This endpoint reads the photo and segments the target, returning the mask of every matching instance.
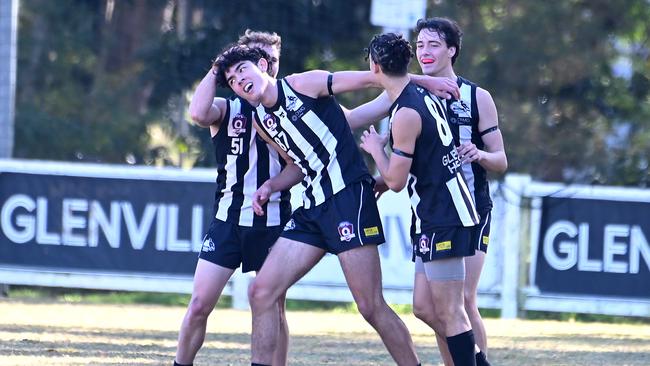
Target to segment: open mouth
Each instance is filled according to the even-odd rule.
[[[435,60],[431,58],[423,58],[422,60],[421,58],[421,63],[424,64],[429,64],[434,63]]]
[[[253,86],[253,84],[254,83],[250,82],[248,83],[244,86],[243,90],[245,93],[249,93],[251,90]]]

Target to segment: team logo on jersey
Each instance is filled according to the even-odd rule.
[[[471,110],[469,106],[462,100],[455,100],[449,107],[454,114],[459,117],[471,118]]]
[[[294,220],[292,217],[286,224],[283,230],[283,231],[287,231],[294,230],[296,225]]]
[[[207,236],[203,243],[202,247],[202,251],[205,252],[211,252],[215,251],[215,245],[211,238],[207,238]]]
[[[427,234],[424,234],[420,237],[419,242],[419,251],[421,254],[425,254],[429,252],[430,250],[430,239],[425,235]]]
[[[277,127],[277,122],[273,115],[271,114],[267,114],[264,116],[263,123],[264,127],[268,130],[270,130],[274,131]]]
[[[246,125],[247,119],[243,114],[237,113],[233,118],[228,128],[228,137],[236,137],[241,134],[246,132]]]
[[[338,231],[340,236],[340,240],[349,242],[351,239],[356,237],[356,236],[354,232],[354,225],[349,222],[345,221],[338,224]]]
[[[302,105],[297,97],[293,95],[290,95],[286,97],[286,106],[287,110],[294,112],[295,111]]]

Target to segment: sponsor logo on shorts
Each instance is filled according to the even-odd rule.
[[[295,223],[294,219],[290,219],[286,224],[284,227],[283,231],[289,231],[295,229]]]
[[[482,244],[483,244],[487,246],[489,243],[489,236],[482,236]]]
[[[364,232],[365,236],[369,237],[370,236],[375,236],[379,235],[379,230],[378,226],[374,226],[372,227],[364,228]]]
[[[452,242],[450,241],[442,241],[444,242],[440,242],[436,243],[436,252],[441,251],[450,250],[452,247]]]
[[[215,245],[211,238],[206,238],[203,243],[202,247],[202,251],[205,252],[210,252],[215,251]]]
[[[430,239],[424,234],[420,237],[419,242],[419,251],[421,254],[425,254],[429,252],[430,250]]]
[[[340,240],[349,242],[351,239],[356,237],[356,236],[354,232],[354,225],[349,222],[345,221],[338,224],[338,231],[340,236]]]

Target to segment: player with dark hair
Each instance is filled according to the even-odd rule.
[[[278,174],[285,164],[275,151],[256,135],[252,118],[255,110],[245,99],[237,97],[229,99],[215,98],[217,75],[214,65],[206,74],[196,89],[189,108],[190,115],[197,124],[210,129],[216,156],[217,170],[214,216],[204,240],[195,271],[192,296],[179,333],[175,365],[191,365],[205,338],[207,320],[215,306],[227,282],[240,264],[243,272],[259,270],[270,248],[280,234],[291,213],[288,190],[284,190],[273,195],[265,207],[266,215],[255,215],[252,206],[252,194],[269,178]],[[279,67],[280,37],[274,33],[247,31],[238,41],[243,44],[253,44],[255,53],[274,61],[268,70],[270,77],[276,77]],[[279,318],[277,331],[279,335],[277,347],[273,355],[273,365],[286,365],[289,338],[284,306],[285,296],[283,292],[273,307]]]
[[[472,240],[477,254],[465,258],[466,278],[464,286],[464,305],[472,326],[477,344],[481,351],[476,356],[480,363],[487,358],[487,341],[485,329],[477,304],[477,289],[489,242],[492,202],[490,197],[487,171],[502,173],[507,169],[507,162],[502,135],[498,128],[498,116],[495,104],[489,92],[466,79],[455,74],[453,66],[461,50],[463,33],[457,23],[447,18],[433,18],[418,20],[415,30],[417,35],[416,55],[424,75],[446,77],[456,81],[460,89],[460,97],[446,101],[449,123],[456,141],[459,146],[457,150],[463,164],[462,169],[482,222],[474,229]],[[431,295],[423,272],[418,267],[414,288],[414,314],[429,325],[435,324],[435,313],[429,305]],[[446,365],[451,365],[444,337],[437,337],[438,343]]]
[[[470,241],[472,227],[478,223],[479,219],[465,181],[459,169],[461,164],[453,142],[453,136],[447,121],[443,101],[430,95],[426,90],[411,82],[406,72],[412,53],[409,43],[399,35],[388,33],[373,38],[368,49],[371,69],[375,74],[392,102],[390,109],[390,143],[393,152],[389,159],[383,149],[389,137],[377,134],[373,127],[363,133],[361,147],[372,156],[385,183],[391,190],[400,191],[406,186],[411,198],[413,216],[411,229],[415,261],[424,268],[427,284],[434,296],[428,301],[435,304],[438,316],[442,324],[455,366],[475,365],[475,343],[470,323],[463,307],[464,257],[473,255],[474,251]]]
[[[377,331],[396,364],[416,366],[419,362],[408,330],[399,318],[387,305],[382,294],[381,274],[377,245],[384,242],[383,230],[373,193],[373,181],[365,165],[341,108],[332,94],[374,86],[373,76],[368,72],[353,71],[330,73],[323,71],[310,71],[276,80],[265,74],[269,64],[266,59],[250,60],[251,52],[241,46],[228,49],[217,59],[219,80],[232,88],[235,93],[257,106],[256,129],[288,161],[293,161],[300,171],[284,169],[281,174],[266,181],[254,195],[257,213],[264,213],[262,205],[272,194],[302,181],[305,188],[302,207],[297,209],[270,253],[250,289],[249,295],[253,314],[252,365],[271,365],[273,349],[277,342],[277,317],[274,306],[279,296],[311,269],[328,252],[337,255],[351,292],[361,314]]]

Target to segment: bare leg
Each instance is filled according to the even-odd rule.
[[[310,270],[322,257],[326,253],[322,249],[306,244],[280,237],[273,247],[249,290],[249,297],[252,310],[253,325],[251,350],[253,363],[266,364],[271,364],[274,356],[274,352],[279,343],[278,338],[280,334],[280,311],[278,307],[278,301],[288,288]]]
[[[464,306],[468,315],[473,331],[476,343],[481,350],[487,355],[487,339],[484,324],[478,309],[477,298],[477,290],[481,272],[484,264],[486,254],[481,251],[476,251],[475,255],[470,257],[465,257],[466,276],[464,288]]]
[[[347,282],[360,312],[379,334],[388,351],[399,366],[414,366],[419,363],[411,337],[405,325],[386,303],[383,297],[382,288],[381,272],[377,245],[368,245],[346,251],[338,255]]]
[[[279,313],[279,335],[278,339],[277,346],[273,355],[273,366],[286,366],[287,362],[289,345],[289,332],[288,325],[285,312],[286,292],[284,292],[277,301],[277,305]]]
[[[224,287],[235,270],[222,267],[200,258],[197,263],[194,277],[192,297],[180,329],[176,357],[177,362],[183,364],[191,364],[203,343],[205,336],[208,317],[214,308]]]
[[[413,299],[413,311],[415,316],[433,329],[435,333],[436,339],[440,354],[445,366],[454,366],[447,344],[446,337],[443,324],[436,318],[436,305],[431,294],[428,281],[424,272],[415,272]]]

